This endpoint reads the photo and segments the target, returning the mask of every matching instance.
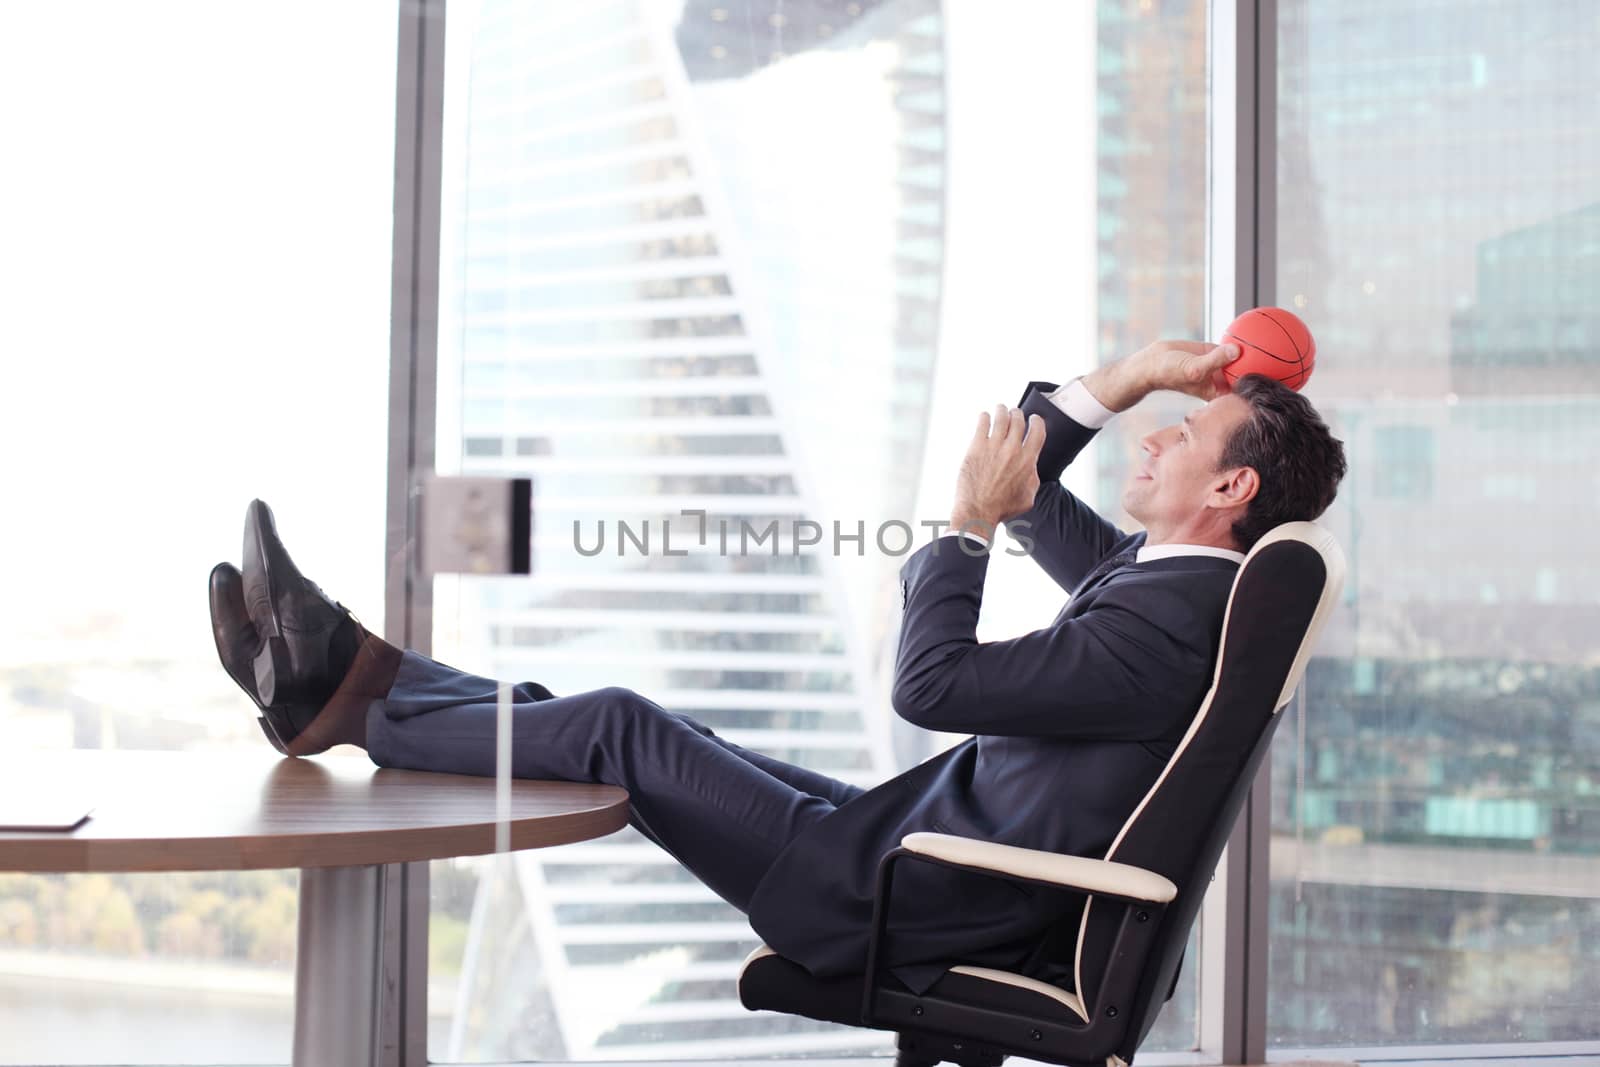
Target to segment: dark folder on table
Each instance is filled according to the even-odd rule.
[[[75,797],[60,794],[35,797],[22,796],[12,793],[0,794],[0,832],[51,831],[63,832],[75,829],[89,818],[94,806],[81,796]]]

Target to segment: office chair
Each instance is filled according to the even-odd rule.
[[[763,945],[747,957],[738,980],[743,1006],[898,1032],[896,1067],[930,1067],[946,1060],[964,1067],[997,1067],[1008,1054],[1077,1067],[1127,1067],[1174,987],[1188,936],[1210,879],[1285,706],[1302,678],[1314,644],[1344,585],[1345,557],[1328,531],[1310,522],[1277,526],[1254,545],[1237,573],[1226,610],[1213,681],[1181,743],[1101,859],[1058,854],[939,833],[911,833],[880,862],[869,952],[864,975],[820,979]],[[1084,898],[1075,951],[1075,992],[996,968],[954,965],[921,996],[891,978],[879,963],[895,866],[902,862],[929,862],[993,877],[1067,890]]]

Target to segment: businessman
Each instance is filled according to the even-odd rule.
[[[630,792],[630,823],[742,912],[769,946],[821,978],[864,971],[877,862],[910,831],[935,831],[1090,857],[1103,852],[1173,752],[1210,684],[1226,602],[1242,556],[1263,533],[1284,521],[1316,519],[1330,503],[1345,469],[1342,446],[1306,399],[1273,381],[1251,375],[1231,390],[1221,371],[1235,351],[1198,342],[1159,342],[1068,384],[1030,382],[1018,408],[982,413],[958,475],[949,533],[909,555],[900,572],[904,609],[892,694],[894,711],[915,725],[972,737],[868,791],[739,747],[633,690],[612,686],[560,697],[534,681],[512,689],[512,770],[517,777],[612,783]],[[497,684],[381,641],[300,574],[278,537],[270,510],[256,500],[247,513],[243,569],[220,563],[210,576],[213,631],[223,666],[258,706],[268,740],[287,755],[308,756],[341,742],[363,746],[379,766],[481,775],[494,774]],[[886,951],[891,974],[920,994],[956,962],[999,967],[1072,987],[1068,928],[1075,929],[1079,899],[1064,892],[915,863],[896,873]],[[1179,390],[1206,402],[1183,419],[1141,439],[1142,461],[1123,494],[1123,506],[1145,529],[1127,535],[1061,487],[1059,475],[1101,426],[1155,390]],[[1052,624],[1015,639],[980,644],[975,637],[991,539],[1002,522],[1032,541],[1031,555],[1070,598]]]

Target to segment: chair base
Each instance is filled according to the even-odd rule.
[[[998,1067],[1009,1054],[1078,1067],[1104,1067],[1104,1057],[1061,1056],[1060,1041],[1086,1025],[1073,997],[1015,975],[957,964],[924,993],[918,995],[886,973],[878,990],[874,1022],[863,1021],[864,974],[817,979],[802,967],[763,946],[748,957],[737,982],[741,1003],[749,1010],[769,1010],[852,1026],[863,1026],[897,1033],[897,1067],[930,1067],[947,1062],[963,1067]]]
[[[897,1035],[896,1067],[932,1067],[943,1062],[955,1063],[960,1067],[998,1067],[1006,1057],[1004,1053],[992,1048],[966,1040],[942,1037],[920,1033],[902,1032]]]

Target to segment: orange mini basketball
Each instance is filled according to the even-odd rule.
[[[1239,316],[1226,328],[1221,343],[1238,344],[1241,353],[1239,358],[1224,368],[1223,373],[1231,385],[1244,375],[1259,374],[1274,378],[1298,392],[1311,375],[1315,364],[1315,342],[1305,324],[1293,313],[1278,307],[1252,308]]]

